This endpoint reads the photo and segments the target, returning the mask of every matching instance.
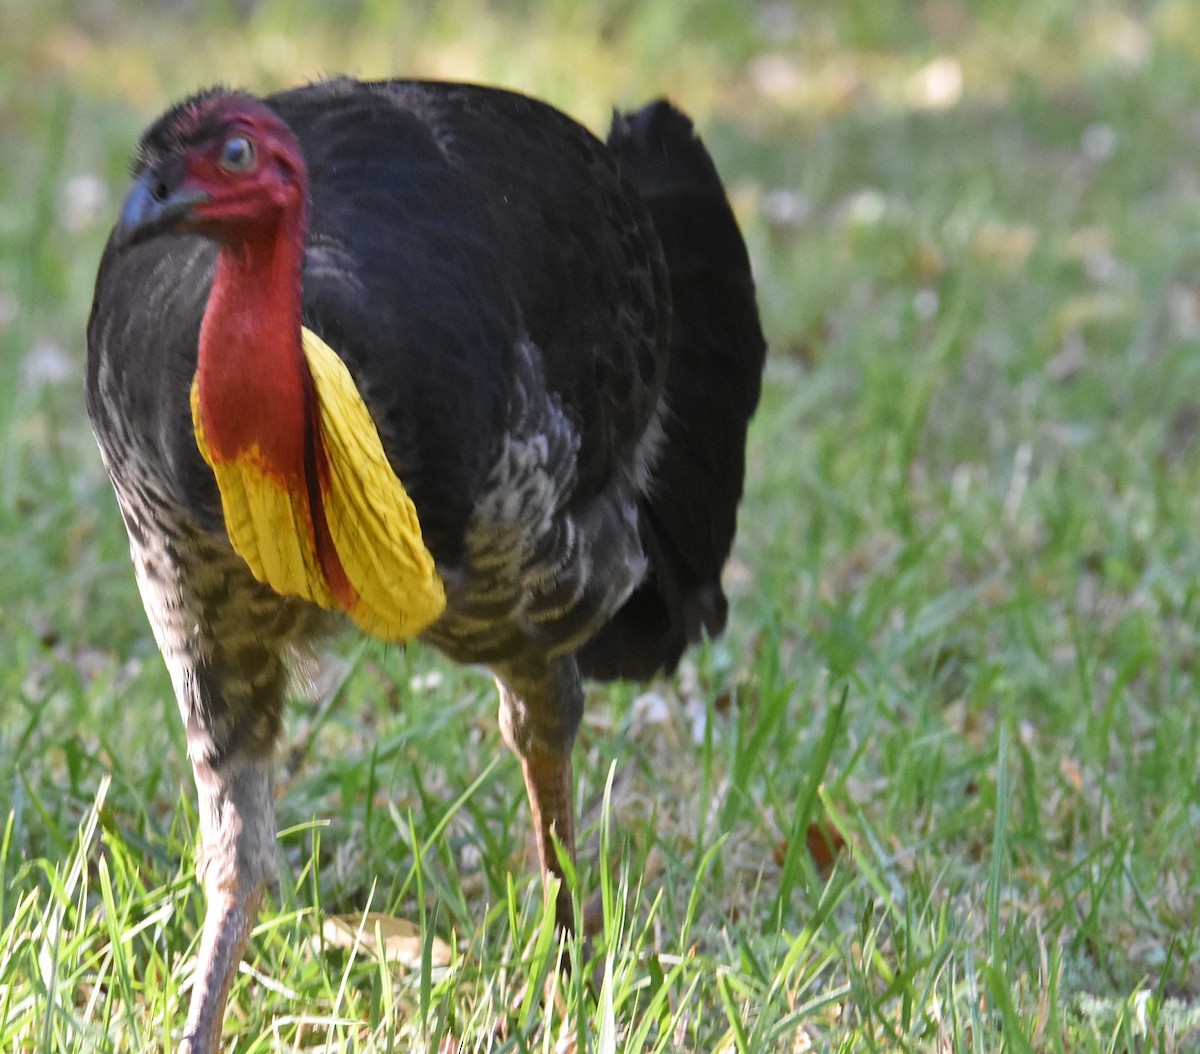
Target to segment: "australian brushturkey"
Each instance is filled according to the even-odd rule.
[[[340,617],[383,639],[422,638],[459,662],[488,665],[500,685],[500,731],[523,765],[544,878],[559,872],[552,833],[573,853],[570,751],[584,704],[580,676],[643,677],[674,667],[687,643],[722,630],[727,611],[719,577],[731,545],[742,486],[745,432],[758,398],[764,348],[746,251],[713,164],[686,117],[663,101],[615,118],[607,145],[549,106],[506,91],[456,84],[332,80],[262,99],[218,88],[173,106],[142,137],[130,192],[101,262],[88,332],[87,408],[118,497],[147,614],[173,680],[197,784],[203,844],[200,869],[209,899],[183,1049],[215,1050],[228,988],[275,861],[272,768],[290,657]],[[555,911],[562,927],[573,925],[570,897],[560,890]]]

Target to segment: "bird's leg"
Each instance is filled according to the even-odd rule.
[[[266,882],[274,878],[276,867],[272,782],[274,744],[280,728],[285,672],[278,650],[235,631],[229,619],[222,624],[226,635],[206,656],[167,653],[186,730],[197,791],[201,833],[198,869],[208,900],[194,976],[190,1005],[180,1049],[185,1054],[217,1054],[226,1000],[260,904]]]
[[[202,840],[199,870],[208,899],[189,1010],[180,1050],[189,1054],[210,1054],[217,1051],[227,995],[241,960],[250,930],[254,925],[266,881],[273,876],[275,865],[275,840],[270,758],[218,769],[197,759],[194,770],[199,798]]]
[[[534,746],[530,752],[520,758],[528,797],[543,881],[544,896],[550,896],[551,876],[560,878],[555,901],[555,915],[557,926],[565,932],[572,932],[575,924],[571,892],[563,877],[554,842],[555,837],[568,854],[571,861],[575,862],[575,848],[572,791],[572,767],[569,753],[564,756]]]
[[[244,561],[224,544],[177,522],[144,518],[156,509],[123,497],[122,506],[143,601],[171,679],[186,735],[198,796],[201,837],[198,869],[208,900],[184,1034],[178,1050],[183,1054],[217,1054],[225,1003],[267,882],[275,876],[276,860],[272,784],[274,748],[281,728],[287,673],[284,657],[289,648],[311,638],[320,628],[322,615],[308,603],[282,598],[255,580]]]
[[[573,932],[575,923],[572,899],[554,843],[556,837],[571,861],[575,861],[574,812],[572,789],[571,750],[582,714],[583,692],[574,658],[566,657],[547,663],[532,663],[497,671],[500,694],[499,724],[504,740],[520,759],[526,786],[545,893],[548,897],[552,876],[560,879],[555,908],[556,923],[563,932]]]

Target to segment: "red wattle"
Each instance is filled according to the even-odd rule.
[[[233,248],[222,246],[200,334],[197,379],[200,415],[211,457],[222,464],[250,456],[262,473],[299,499],[307,512],[307,538],[326,582],[339,603],[348,608],[359,599],[336,550],[322,502],[329,489],[329,468],[323,443],[313,380],[300,343],[301,308],[298,278],[303,247],[303,233],[284,224],[264,240]]]

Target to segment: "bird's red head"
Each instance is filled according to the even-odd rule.
[[[307,229],[307,179],[301,147],[286,123],[267,103],[246,94],[217,89],[193,97],[169,109],[143,136],[133,171],[135,183],[125,201],[113,238],[119,252],[166,232],[196,232],[218,242],[219,249],[198,337],[196,381],[198,422],[214,460],[226,464],[251,454],[285,489],[303,492],[308,480],[306,441],[313,421],[312,381],[301,350],[302,269]]]
[[[133,171],[136,181],[124,204],[116,234],[127,241],[140,241],[163,231],[197,231],[224,243],[236,244],[276,236],[283,221],[302,227],[306,210],[306,175],[301,149],[287,125],[269,106],[252,96],[218,89],[193,97],[172,108],[150,128],[142,139]]]

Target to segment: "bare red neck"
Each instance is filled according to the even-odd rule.
[[[214,456],[225,461],[248,455],[262,460],[262,468],[292,487],[302,486],[305,478],[305,440],[313,409],[312,380],[301,347],[301,271],[306,223],[302,213],[281,215],[277,223],[261,225],[248,232],[245,240],[221,244],[211,291],[200,331],[197,383],[206,438]]]
[[[358,598],[346,575],[331,536],[322,499],[329,482],[329,470],[320,427],[314,383],[301,343],[301,273],[307,221],[302,208],[285,214],[277,224],[255,228],[253,236],[234,244],[222,242],[210,295],[200,330],[197,384],[205,440],[214,461],[252,466],[266,477],[265,481],[300,499],[307,512],[305,527],[328,586],[348,610]]]

